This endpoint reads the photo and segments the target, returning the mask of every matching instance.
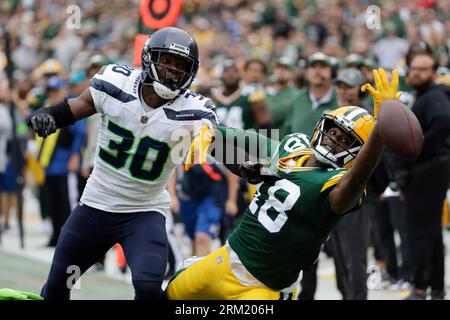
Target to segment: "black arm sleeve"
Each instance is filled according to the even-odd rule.
[[[235,158],[238,153],[240,156],[238,161],[241,165],[244,161],[242,155],[245,155],[245,161],[251,160],[249,161],[257,162],[263,159],[270,160],[273,152],[277,149],[279,142],[271,139],[252,130],[248,130],[233,128],[228,128],[220,126],[217,126],[215,134],[215,144],[217,148],[217,152],[213,155],[217,161],[222,162],[226,157],[227,151],[234,151]]]
[[[226,168],[232,172],[234,174],[240,177],[243,177],[240,168],[240,164],[224,164]]]
[[[247,163],[250,159],[250,154],[246,151],[248,151],[243,144],[239,144],[235,139],[228,139],[232,141],[227,141],[223,144],[224,150],[222,151],[224,155],[226,151],[227,152],[231,152],[235,155],[240,154],[240,157],[235,157],[231,162],[227,161],[223,161],[226,168],[236,175],[247,180],[250,184],[257,184],[262,181],[263,181],[265,177],[261,175],[261,169],[263,165],[259,162],[253,163],[251,162]],[[257,162],[257,159],[252,160]]]
[[[71,125],[75,123],[75,119],[68,103],[68,99],[66,97],[62,102],[55,105],[56,106],[44,107],[39,109],[31,114],[28,120],[29,123],[32,117],[39,114],[45,113],[49,114],[54,117],[57,128],[65,127]]]

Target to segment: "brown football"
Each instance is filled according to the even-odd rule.
[[[386,100],[380,108],[378,116],[378,125],[380,136],[383,141],[391,151],[404,158],[412,160],[418,158],[422,150],[423,144],[423,134],[421,126],[418,120],[412,111],[403,104],[395,100]]]

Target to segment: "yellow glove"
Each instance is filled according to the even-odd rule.
[[[399,81],[399,77],[397,69],[392,71],[392,81],[390,84],[383,68],[379,68],[378,70],[374,69],[373,74],[375,82],[376,90],[368,82],[361,87],[361,91],[364,92],[368,90],[372,96],[374,101],[374,116],[376,120],[378,116],[378,111],[380,107],[385,100],[398,100],[402,92],[397,92]]]
[[[198,134],[194,138],[191,144],[184,164],[184,168],[187,172],[195,163],[201,164],[206,163],[207,151],[209,146],[214,139],[214,133],[206,123],[201,128]]]

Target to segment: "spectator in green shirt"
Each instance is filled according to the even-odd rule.
[[[303,132],[309,135],[313,132],[315,125],[323,113],[337,108],[337,101],[334,87],[332,83],[332,64],[329,56],[321,52],[317,52],[308,58],[308,63],[306,75],[309,85],[308,89],[301,92],[293,106],[289,115],[286,119],[286,129],[288,133]]]

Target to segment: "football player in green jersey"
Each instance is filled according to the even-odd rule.
[[[264,143],[269,154],[273,155],[266,166],[261,163],[237,165],[226,164],[229,169],[257,185],[257,193],[245,212],[239,225],[229,237],[226,245],[204,257],[187,259],[180,273],[171,281],[166,290],[168,299],[285,299],[292,298],[302,270],[313,264],[317,259],[322,245],[334,227],[344,215],[361,205],[365,186],[383,153],[384,145],[380,138],[376,121],[378,110],[384,100],[397,99],[398,73],[394,71],[391,84],[382,68],[374,71],[376,90],[370,85],[363,86],[363,90],[368,90],[374,98],[374,118],[364,109],[357,107],[343,107],[327,113],[319,120],[310,140],[305,134],[292,134],[287,136],[278,144],[255,134],[256,141],[244,130],[219,128],[219,132],[229,138],[231,134],[237,136],[244,134],[248,136],[243,147],[247,151],[252,145]],[[204,149],[212,140],[214,134],[208,132],[193,142],[201,149],[188,154],[188,162],[196,155],[199,161],[205,161]],[[220,134],[216,132],[214,138],[219,139]]]

